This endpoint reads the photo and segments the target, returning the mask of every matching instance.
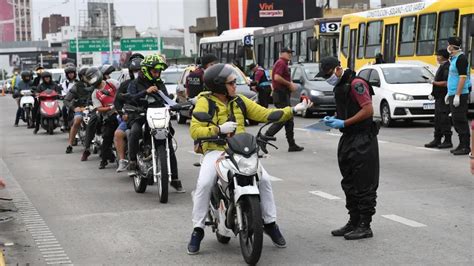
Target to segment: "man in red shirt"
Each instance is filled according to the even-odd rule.
[[[288,66],[290,60],[293,52],[290,48],[286,47],[280,50],[280,58],[275,63],[272,72],[273,102],[276,108],[281,108],[291,106],[290,100],[290,96],[293,91],[297,90],[298,87],[295,83],[291,82],[290,74],[290,70]],[[297,145],[294,139],[294,121],[293,118],[283,123],[275,123],[269,128],[265,134],[268,136],[274,136],[284,125],[286,133],[286,136],[289,146],[288,152],[298,152],[303,150],[304,148]]]
[[[350,69],[343,70],[337,58],[327,57],[320,61],[320,72],[317,76],[325,78],[328,83],[334,86],[337,116],[324,118],[326,125],[340,130],[343,134],[340,139],[338,150],[338,160],[340,171],[343,177],[341,184],[346,196],[346,204],[350,217],[346,225],[341,228],[331,232],[333,236],[344,236],[345,239],[350,240],[372,237],[373,235],[370,224],[375,213],[376,200],[379,181],[379,156],[377,135],[379,127],[373,120],[373,110],[372,101],[373,89],[366,81],[356,76],[354,71]]]

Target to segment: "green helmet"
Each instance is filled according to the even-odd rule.
[[[141,68],[142,72],[147,79],[151,81],[155,81],[156,79],[151,75],[150,70],[153,69],[164,71],[168,67],[164,59],[161,55],[157,54],[155,54],[151,55],[145,56],[144,60],[141,63]]]

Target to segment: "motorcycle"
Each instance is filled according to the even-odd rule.
[[[86,106],[82,112],[83,113],[83,117],[80,129],[79,129],[75,139],[80,140],[82,145],[85,147],[87,132],[87,128],[90,121],[95,114],[96,116],[95,108],[91,105],[87,106]],[[102,144],[102,137],[100,133],[101,132],[96,132],[90,146],[91,149],[93,154],[97,154]]]
[[[275,141],[276,137],[267,137],[261,133],[262,129],[270,124],[279,120],[283,116],[283,111],[275,111],[268,116],[268,122],[261,127],[256,136],[248,133],[242,133],[229,137],[220,135],[215,137],[198,138],[197,142],[213,142],[220,145],[225,145],[226,149],[217,161],[216,166],[218,177],[216,182],[212,189],[208,215],[206,225],[211,227],[220,243],[228,243],[233,235],[239,237],[241,251],[246,263],[253,265],[259,261],[261,255],[263,240],[263,223],[260,204],[259,181],[262,171],[260,160],[263,156],[259,152],[267,153],[266,144],[275,147],[270,141]],[[196,112],[192,114],[198,121],[213,124],[212,118],[208,113]]]
[[[165,105],[163,100],[160,95],[150,94],[145,98],[147,108],[136,107],[126,103],[123,108],[125,113],[132,117],[138,117],[147,119],[142,128],[143,136],[139,142],[139,151],[137,155],[137,169],[135,173],[132,173],[134,188],[137,193],[144,193],[148,185],[157,184],[159,200],[162,203],[168,203],[168,190],[171,179],[170,149],[175,149],[169,140],[171,136],[169,124],[171,117],[170,111],[178,111],[184,108],[189,108],[189,105],[181,105],[177,104],[172,106]]]
[[[58,100],[59,96],[57,92],[53,90],[49,89],[42,92],[37,96],[40,101],[40,107],[39,109],[41,117],[40,121],[42,128],[46,130],[48,134],[53,134],[55,128],[59,126],[59,121],[61,113]]]
[[[30,90],[23,90],[19,93],[21,94],[20,105],[23,109],[28,128],[30,128],[34,127],[33,108],[35,100],[33,95],[35,94]]]

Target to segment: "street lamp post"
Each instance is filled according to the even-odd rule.
[[[109,38],[109,62],[112,66],[113,64],[113,53],[112,38],[112,34],[111,17],[111,5],[110,1],[112,0],[110,0],[107,2],[108,8],[108,16]]]
[[[160,19],[159,10],[159,1],[156,1],[157,7],[157,40],[158,52],[162,53],[161,48],[161,41],[160,34],[161,36],[160,27],[160,21],[159,17]]]
[[[75,33],[76,51],[76,66],[79,67],[82,65],[80,60],[79,43],[79,37],[78,39],[79,31],[79,17],[78,13],[77,0],[75,0],[75,7],[76,25]]]

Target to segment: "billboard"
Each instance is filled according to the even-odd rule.
[[[317,6],[319,1],[313,0],[219,0],[217,4],[218,34],[225,30],[247,27],[268,27],[302,20],[311,18],[322,17],[322,8]],[[306,16],[303,14],[306,9]]]
[[[14,31],[15,29],[14,18],[13,7],[9,0],[0,0],[0,42],[11,42],[15,41],[15,35]]]

